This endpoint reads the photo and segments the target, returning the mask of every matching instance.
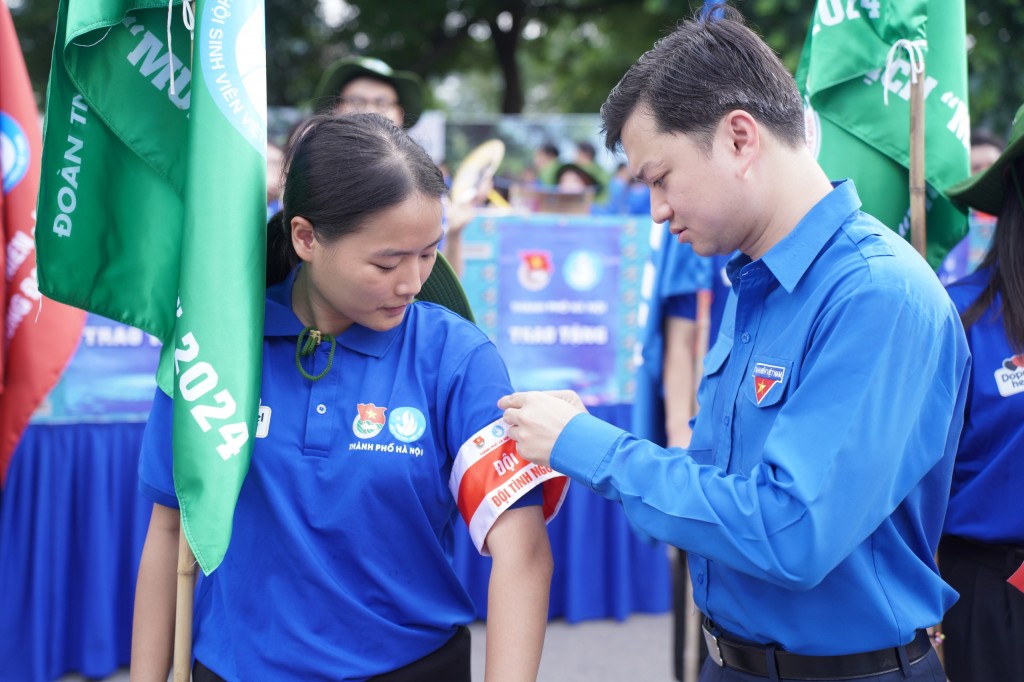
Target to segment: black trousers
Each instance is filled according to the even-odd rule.
[[[961,595],[959,599],[945,615],[942,624],[945,671],[950,682],[964,682],[1024,680],[1024,594],[1006,582],[1024,560],[1024,548],[1005,545],[984,544],[953,536],[944,536],[940,543],[938,557],[941,576]]]
[[[686,632],[690,606],[687,604],[686,595],[687,584],[689,580],[687,553],[683,550],[677,549],[677,559],[673,579],[673,662],[674,676],[676,680],[682,681]],[[699,672],[708,656],[707,646],[698,623],[698,662],[697,669]]]
[[[471,633],[467,627],[461,625],[453,637],[444,645],[434,652],[399,669],[371,678],[371,682],[437,682],[442,680],[446,682],[471,682],[471,668],[470,664],[471,646]],[[193,667],[192,682],[226,682],[196,659]]]

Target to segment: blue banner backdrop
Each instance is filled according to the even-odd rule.
[[[641,216],[572,216],[551,214],[503,215],[480,215],[466,227],[463,237],[464,268],[463,283],[480,327],[493,340],[508,367],[516,390],[541,390],[570,388],[577,391],[588,405],[630,404],[635,392],[635,349],[641,332],[637,317],[641,275],[648,256],[649,219]]]
[[[137,329],[94,314],[88,314],[79,347],[71,359],[60,380],[34,414],[31,423],[44,424],[101,422],[144,422],[148,417],[156,385],[155,376],[160,350],[160,340]]]

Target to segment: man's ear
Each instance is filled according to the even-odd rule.
[[[739,163],[741,169],[744,174],[760,151],[761,139],[761,130],[756,120],[746,111],[740,109],[729,112],[723,119],[722,132],[725,137],[727,145],[727,153]]]
[[[316,239],[312,224],[306,218],[299,216],[294,216],[291,220],[290,226],[291,234],[291,239],[294,250],[301,260],[306,261],[311,261],[313,252],[316,243]]]

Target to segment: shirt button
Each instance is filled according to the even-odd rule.
[[[699,584],[703,584],[704,582],[704,572],[700,571],[697,576],[697,580]]]
[[[723,422],[727,427],[730,423],[731,419],[729,416],[725,416],[723,419]]]
[[[744,332],[741,336],[741,341],[744,343],[749,343],[750,339],[750,335],[749,334]]]
[[[322,415],[326,413],[327,409],[325,405],[321,403],[317,405],[316,409],[317,413]]]

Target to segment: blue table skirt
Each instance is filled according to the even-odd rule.
[[[135,578],[152,506],[137,489],[137,462],[144,424],[30,425],[13,459],[0,508],[0,682],[48,682],[72,671],[90,677],[105,677],[129,662]],[[561,512],[548,527],[555,561],[549,616],[574,622],[600,618],[624,619],[632,612],[660,613],[671,607],[671,583],[666,547],[647,543],[632,532],[619,506],[601,498],[581,486],[572,485]],[[477,555],[466,532],[457,534],[455,564],[484,619],[490,560]],[[629,406],[591,409],[593,413],[615,423],[628,423]]]

